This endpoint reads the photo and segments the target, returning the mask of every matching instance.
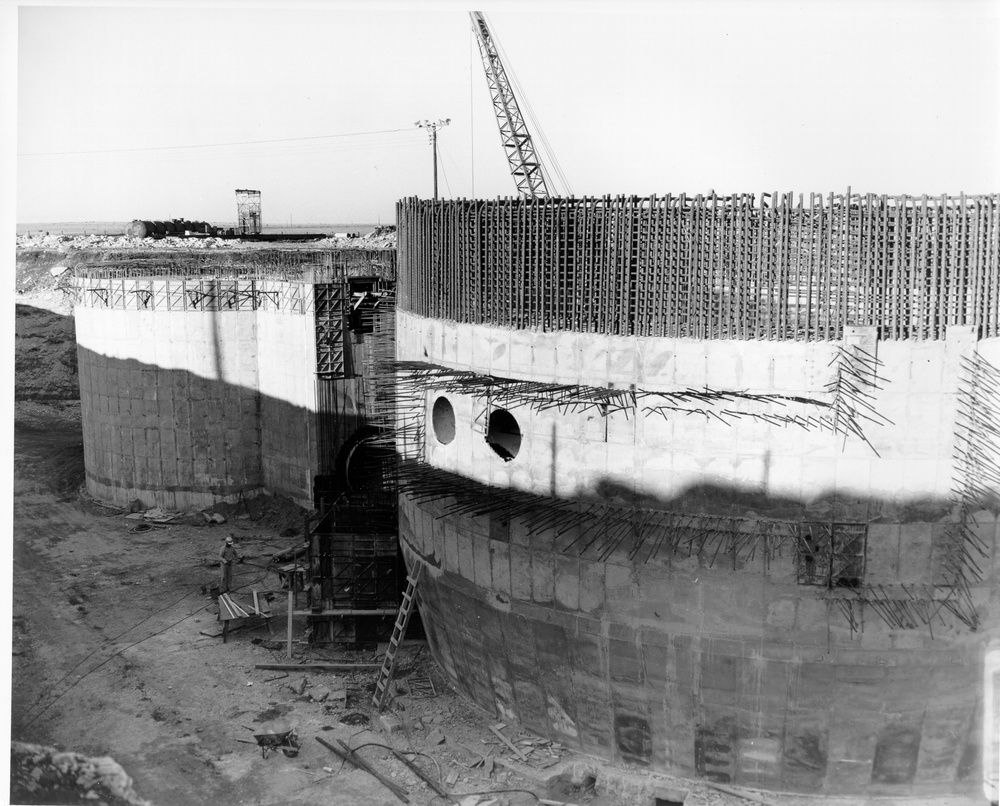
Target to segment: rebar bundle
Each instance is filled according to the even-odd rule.
[[[879,425],[892,424],[890,420],[878,412],[873,404],[874,392],[882,388],[877,381],[877,370],[882,364],[877,358],[856,345],[850,347],[841,345],[830,364],[836,368],[835,377],[827,386],[827,390],[833,397],[832,412],[819,418],[821,426],[833,432],[847,436],[852,434],[865,442],[877,456],[878,452],[867,438],[862,427],[864,423]]]
[[[398,469],[398,484],[408,498],[418,503],[441,502],[442,516],[499,517],[509,521],[517,519],[530,536],[552,531],[557,550],[603,561],[621,549],[632,560],[647,562],[663,553],[677,557],[697,557],[709,568],[723,556],[736,568],[760,558],[765,567],[784,545],[795,546],[799,525],[792,521],[682,513],[594,499],[567,500],[506,488],[493,487],[415,460],[401,460]]]
[[[399,202],[400,309],[431,318],[522,329],[718,339],[840,340],[845,325],[874,326],[880,339],[937,339],[948,325],[973,325],[983,338],[1000,335],[1000,195],[914,197],[848,193],[808,196],[808,203],[791,193],[677,196],[425,201],[409,198]]]
[[[828,400],[781,394],[757,394],[739,390],[687,389],[672,391],[617,389],[576,384],[561,384],[505,378],[418,361],[398,361],[386,369],[395,379],[395,395],[411,403],[398,403],[396,411],[415,418],[423,411],[425,390],[432,389],[439,393],[470,394],[487,400],[490,407],[516,408],[522,406],[537,411],[555,409],[562,412],[592,410],[602,417],[619,411],[629,418],[639,412],[646,416],[654,414],[667,418],[672,414],[699,415],[730,425],[736,421],[750,419],[776,426],[794,425],[805,430],[817,429],[857,437],[873,448],[863,429],[864,424],[882,425],[892,422],[877,412],[872,403],[872,392],[880,388],[876,380],[877,359],[859,348],[840,347],[833,358],[834,376],[826,390]],[[731,403],[757,403],[759,410],[733,409]]]
[[[168,251],[159,249],[148,253],[123,250],[105,253],[101,260],[82,263],[74,268],[74,276],[97,279],[168,278],[197,280],[201,278],[230,279],[268,279],[292,281],[315,280],[319,282],[337,280],[346,276],[374,276],[395,281],[396,249],[338,249],[316,250],[311,249],[209,250]]]

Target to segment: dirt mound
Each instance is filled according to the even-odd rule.
[[[74,267],[90,257],[89,253],[81,252],[70,253],[62,250],[41,248],[25,250],[18,248],[16,259],[15,291],[19,294],[28,294],[60,288],[67,288]]]
[[[14,430],[14,456],[18,463],[19,481],[22,491],[29,486],[39,490],[46,490],[60,496],[75,496],[85,481],[84,452],[79,423],[69,418],[64,419],[54,415],[34,421],[16,416]]]
[[[74,319],[70,316],[30,305],[17,304],[15,311],[15,400],[79,400],[79,387]]]
[[[246,241],[236,238],[166,236],[158,238],[137,238],[124,235],[17,235],[17,250],[20,258],[21,253],[40,252],[61,254],[65,257],[78,253],[98,254],[103,251],[119,252],[133,250],[137,252],[161,251],[220,250],[255,250],[279,248],[285,250],[394,248],[396,244],[395,226],[385,226],[359,238],[331,236],[312,241]]]
[[[289,537],[303,534],[305,516],[308,511],[297,505],[289,498],[279,495],[261,495],[236,503],[219,503],[211,507],[210,511],[220,514],[229,521],[247,517],[258,527],[266,527]]]
[[[90,758],[74,752],[66,752],[42,745],[11,742],[11,801],[17,803],[32,804],[90,804],[112,806],[151,806],[150,802],[140,798],[133,790],[132,780],[121,766],[111,757]]]

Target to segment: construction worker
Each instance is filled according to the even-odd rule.
[[[229,593],[232,580],[232,566],[234,562],[242,562],[242,559],[235,548],[233,538],[231,535],[226,538],[224,545],[220,551],[220,570],[221,574],[220,583],[220,593]]]

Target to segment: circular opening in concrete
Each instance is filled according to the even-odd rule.
[[[432,424],[434,433],[438,441],[443,444],[448,444],[453,441],[456,431],[456,421],[453,406],[447,398],[441,396],[436,399],[432,409]]]
[[[490,445],[494,452],[506,461],[510,461],[518,454],[521,443],[521,431],[515,418],[506,409],[496,409],[490,412],[487,429],[486,440]]]
[[[394,452],[386,446],[376,431],[365,429],[352,437],[345,446],[338,458],[344,484],[349,492],[376,491],[384,491],[389,489],[388,485],[394,471]]]

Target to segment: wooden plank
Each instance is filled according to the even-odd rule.
[[[287,638],[286,657],[291,660],[292,654],[293,618],[293,600],[294,596],[293,591],[295,585],[294,580],[290,578],[290,584],[287,599]]]
[[[303,663],[272,663],[256,664],[255,668],[261,670],[286,671],[367,671],[380,669],[381,663],[349,663],[327,662],[305,662]]]
[[[505,746],[513,752],[523,761],[527,761],[527,755],[515,745],[495,726],[490,726],[489,730],[501,740]]]
[[[421,768],[411,761],[400,751],[393,748],[392,751],[396,758],[404,764],[416,775],[428,785],[438,796],[450,801],[454,801],[458,798],[454,798],[441,787],[434,778],[424,772]]]
[[[387,779],[375,770],[359,755],[341,741],[337,740],[345,750],[342,751],[326,741],[321,737],[316,737],[317,741],[344,761],[349,762],[358,768],[367,772],[378,780],[404,803],[409,803],[408,792]]]
[[[744,790],[734,788],[700,779],[698,783],[727,794],[736,797],[764,806],[780,806],[777,802],[766,798],[760,795],[748,792]]]
[[[397,614],[397,609],[384,608],[376,609],[338,609],[325,609],[321,611],[305,610],[300,610],[294,611],[294,616],[348,617],[349,616],[393,616]]]

